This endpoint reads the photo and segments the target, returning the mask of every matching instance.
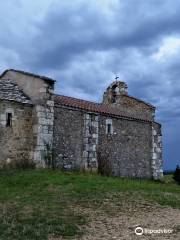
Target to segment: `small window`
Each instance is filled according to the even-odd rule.
[[[93,127],[91,126],[89,126],[89,132],[91,135],[93,131]]]
[[[106,134],[109,134],[107,135],[112,134],[113,134],[113,128],[112,119],[106,119]]]
[[[11,127],[12,125],[12,113],[6,113],[6,127]]]
[[[112,125],[110,123],[108,124],[107,125],[107,134],[111,134],[112,130],[111,129]]]
[[[91,121],[95,121],[95,119],[96,115],[95,114],[91,114]]]

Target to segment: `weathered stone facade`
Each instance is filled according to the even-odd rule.
[[[113,131],[112,134],[106,134],[106,121],[107,117],[101,115],[99,126],[100,124],[99,137],[99,160],[103,166],[102,170],[106,172],[108,168],[112,175],[121,176],[151,178],[151,150],[151,138],[149,137],[151,134],[151,126],[148,122],[129,120],[126,119],[112,118]]]
[[[37,167],[46,167],[49,160],[54,167],[66,170],[98,171],[103,174],[126,177],[149,178],[160,179],[162,176],[162,147],[161,126],[154,122],[155,112],[155,107],[143,101],[128,95],[126,83],[120,82],[113,82],[107,89],[104,94],[102,103],[95,103],[69,97],[57,95],[53,95],[54,80],[33,74],[14,70],[7,70],[0,76],[0,146],[1,152],[0,161],[0,165],[9,162],[26,158],[34,162]]]
[[[1,167],[14,161],[22,161],[20,160],[27,161],[25,160],[32,161],[32,154],[34,147],[33,131],[32,114],[32,106],[16,102],[11,102],[4,100],[0,102],[0,161],[0,167]],[[7,113],[12,113],[12,126],[6,126]]]
[[[47,149],[50,145],[52,149],[53,135],[54,107],[54,97],[53,92],[54,84],[54,80],[41,76],[35,75],[20,71],[12,70],[7,70],[1,75],[0,82],[0,104],[4,106],[0,111],[0,115],[3,120],[0,122],[2,135],[0,135],[0,141],[3,144],[4,135],[7,139],[7,143],[9,147],[4,150],[7,153],[0,156],[0,162],[12,161],[15,157],[19,162],[20,160],[19,153],[23,156],[23,155],[35,162],[36,165],[40,167],[45,166],[45,160],[47,153]],[[7,118],[8,114],[12,114],[12,126],[6,126]],[[28,120],[30,124],[29,127],[23,123]],[[24,144],[19,144],[18,140],[24,142]],[[6,107],[2,102],[7,101]],[[26,142],[22,139],[28,140]],[[19,136],[17,135],[19,130]]]
[[[152,121],[154,120],[155,112],[155,107],[150,104],[136,98],[128,95],[127,90],[127,85],[123,82],[113,82],[107,89],[104,94],[103,97],[103,103],[110,105],[114,108],[118,108],[122,115],[138,118],[140,118],[146,120]]]
[[[83,163],[82,148],[83,150],[83,133],[84,117],[82,112],[81,111],[77,111],[73,109],[68,108],[60,107],[57,105],[55,105],[55,109],[54,130],[54,141],[53,148],[56,167],[67,170],[72,169],[82,169]]]
[[[162,153],[162,138],[160,125],[157,123],[153,123],[152,126],[152,162],[151,160],[152,174],[154,179],[158,179],[162,178],[163,174]]]
[[[99,116],[94,114],[86,113],[84,115],[84,129],[83,138],[84,142],[83,149],[83,157],[84,169],[92,171],[97,170],[98,166],[97,151],[98,142],[99,132]]]

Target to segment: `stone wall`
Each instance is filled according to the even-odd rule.
[[[97,170],[99,165],[99,171],[104,174],[118,176],[127,177],[152,178],[152,168],[151,164],[152,154],[152,125],[150,122],[138,121],[134,121],[112,117],[112,118],[92,113],[85,112],[71,108],[56,106],[55,109],[54,136],[54,143],[53,147],[54,151],[54,159],[58,168],[69,170],[73,169],[90,170],[90,171]],[[110,124],[111,129],[108,129],[108,124]]]
[[[104,93],[103,98],[103,103],[117,109],[118,112],[121,112],[122,115],[138,118],[139,118],[147,120],[152,121],[154,120],[155,112],[155,107],[141,100],[128,95],[127,89],[127,85],[123,82],[118,81],[111,84]]]
[[[52,151],[53,135],[54,113],[54,98],[53,93],[54,85],[54,81],[52,81],[33,76],[30,74],[26,74],[16,71],[10,70],[2,77],[1,81],[3,81],[7,84],[10,80],[10,83],[16,85],[18,89],[20,89],[31,101],[33,105],[32,119],[33,123],[33,133],[35,144],[34,152],[33,155],[33,159],[37,167],[45,167],[46,163],[50,160]],[[11,95],[16,91],[15,87],[12,87],[11,91]]]
[[[11,163],[14,161],[19,162],[29,160],[33,161],[33,157],[34,147],[35,147],[34,142],[32,122],[32,106],[10,101],[5,101],[1,100],[0,103],[0,166],[2,167],[4,164]],[[12,126],[6,126],[7,113],[12,113]]]
[[[84,164],[83,159],[83,146],[84,142],[83,141],[84,113],[80,111],[77,111],[72,109],[55,106],[54,132],[54,143],[53,147],[54,153],[54,160],[57,167],[63,169],[67,170],[76,169],[82,169]]]
[[[34,163],[35,161],[37,167],[44,167],[49,164],[51,165],[52,155],[53,139],[53,135],[54,115],[54,102],[53,100],[49,100],[43,105],[35,105],[33,111],[33,131],[34,137],[36,140],[36,146],[34,152]]]
[[[13,80],[14,83],[18,85],[21,90],[30,98],[34,105],[35,104],[43,104],[45,99],[47,100],[50,98],[49,94],[52,94],[54,89],[54,82],[52,81],[47,81],[42,79],[38,77],[33,76],[26,74],[21,73],[17,71],[10,71],[12,70],[6,72],[6,74],[0,79],[4,79],[6,80],[8,79]]]
[[[93,113],[85,113],[84,116],[84,125],[83,130],[84,128],[83,138],[84,142],[83,149],[83,155],[84,169],[85,169],[89,171],[95,171],[98,169],[97,154],[98,136],[98,129],[99,131],[98,124],[99,116]]]
[[[162,152],[162,140],[161,125],[157,123],[153,123],[152,126],[152,163],[151,161],[152,167],[152,171],[153,179],[157,180],[162,178],[163,176],[163,169]]]
[[[98,169],[97,156],[98,132],[98,115],[91,113],[87,113],[83,111],[67,108],[65,107],[55,106],[54,136],[54,143],[53,147],[54,155],[54,160],[57,167],[62,169],[69,170],[74,169],[90,171],[95,171]]]
[[[140,102],[133,98],[128,96],[129,95],[122,95],[120,99],[120,100],[119,104],[115,104],[111,107],[117,107],[120,109],[121,109],[123,115],[127,116],[131,116],[137,118],[145,119],[146,120],[153,121],[154,119],[155,113],[155,109],[152,108],[142,102]]]
[[[144,122],[133,121],[122,119],[112,118],[112,125],[113,131],[111,134],[107,134],[106,127],[106,119],[110,117],[100,116],[99,125],[99,135],[98,156],[98,160],[100,171],[108,175],[112,175],[126,177],[148,178],[152,178],[151,167],[151,148],[152,144],[151,131],[152,131],[150,123]]]

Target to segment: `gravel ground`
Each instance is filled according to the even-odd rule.
[[[167,239],[174,240],[180,240],[180,210],[158,206],[151,206],[146,204],[144,205],[137,206],[133,209],[132,207],[127,207],[125,211],[117,211],[114,213],[108,214],[101,210],[92,211],[91,209],[79,209],[79,211],[89,217],[89,221],[85,229],[85,234],[80,238],[75,239],[90,240],[127,240],[134,240],[138,239],[145,240],[163,240]],[[142,227],[144,232],[146,228],[147,229],[155,230],[162,229],[172,230],[172,233],[156,233],[150,234],[136,235],[135,232],[136,227]]]

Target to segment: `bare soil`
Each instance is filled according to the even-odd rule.
[[[134,240],[138,239],[149,240],[162,240],[166,239],[175,240],[180,240],[180,210],[167,207],[149,205],[145,203],[137,205],[133,208],[133,206],[126,206],[122,211],[117,209],[114,213],[112,211],[108,212],[108,208],[106,209],[107,211],[102,211],[102,209],[93,210],[89,208],[79,209],[79,212],[88,216],[89,221],[84,230],[85,234],[80,238],[75,239],[90,240]],[[153,230],[164,229],[168,229],[173,230],[172,233],[162,233],[144,234],[138,237],[135,233],[135,227],[142,227],[145,232],[145,228]]]

